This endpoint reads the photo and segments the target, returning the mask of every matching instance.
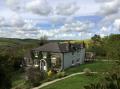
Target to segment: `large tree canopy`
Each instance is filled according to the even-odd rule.
[[[88,51],[94,52],[96,55],[97,56],[102,56],[102,57],[106,55],[104,48],[104,43],[103,38],[100,37],[100,35],[96,35],[96,33],[92,38],[91,36],[91,41],[90,45],[88,49]]]
[[[105,46],[107,53],[108,58],[111,59],[120,60],[120,34],[115,34],[117,35],[113,34],[115,35],[109,35],[111,36],[107,37],[107,39],[105,43]]]
[[[6,55],[6,57],[0,56],[0,89],[11,89],[11,82],[10,77],[10,73],[12,69],[11,67],[11,63],[6,59],[8,59]]]

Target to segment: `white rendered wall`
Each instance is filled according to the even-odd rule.
[[[83,49],[85,48],[81,49],[78,51],[73,52],[75,53],[70,52],[68,53],[64,53],[64,57],[63,55],[64,59],[64,69],[69,67],[72,66],[73,66],[72,61],[74,61],[74,65],[77,65],[78,64],[77,60],[79,60],[79,63],[82,64],[84,63],[85,53],[85,49]]]

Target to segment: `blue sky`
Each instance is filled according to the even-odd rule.
[[[115,33],[120,33],[120,0],[0,0],[0,10],[1,8],[0,17],[0,37],[19,38],[23,39],[24,38],[31,38],[38,39],[42,36],[46,35],[50,39],[63,39],[61,40],[68,39],[66,40],[71,39],[77,40],[84,39],[88,39],[95,34],[99,34],[103,37],[110,34]]]

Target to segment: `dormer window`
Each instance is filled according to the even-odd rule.
[[[35,51],[35,54],[34,54],[37,59],[38,57],[38,53],[39,52]]]
[[[37,59],[35,59],[34,62],[34,66],[37,67],[39,66],[38,63]]]
[[[47,57],[48,56],[43,56],[43,59],[46,59]]]

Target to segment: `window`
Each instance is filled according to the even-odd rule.
[[[74,55],[74,52],[72,52],[72,55]]]
[[[34,65],[35,65],[39,64],[37,63],[37,59],[34,59]]]
[[[34,66],[36,67],[40,66],[38,64],[38,60],[36,59],[34,59]]]
[[[79,60],[78,58],[76,62],[79,62]]]
[[[79,58],[78,60],[77,58],[76,63],[79,64],[80,62]]]
[[[38,53],[39,52],[35,51],[35,57],[38,58]]]
[[[77,49],[77,53],[79,53],[79,49]]]
[[[72,60],[72,67],[74,64],[74,60]]]

